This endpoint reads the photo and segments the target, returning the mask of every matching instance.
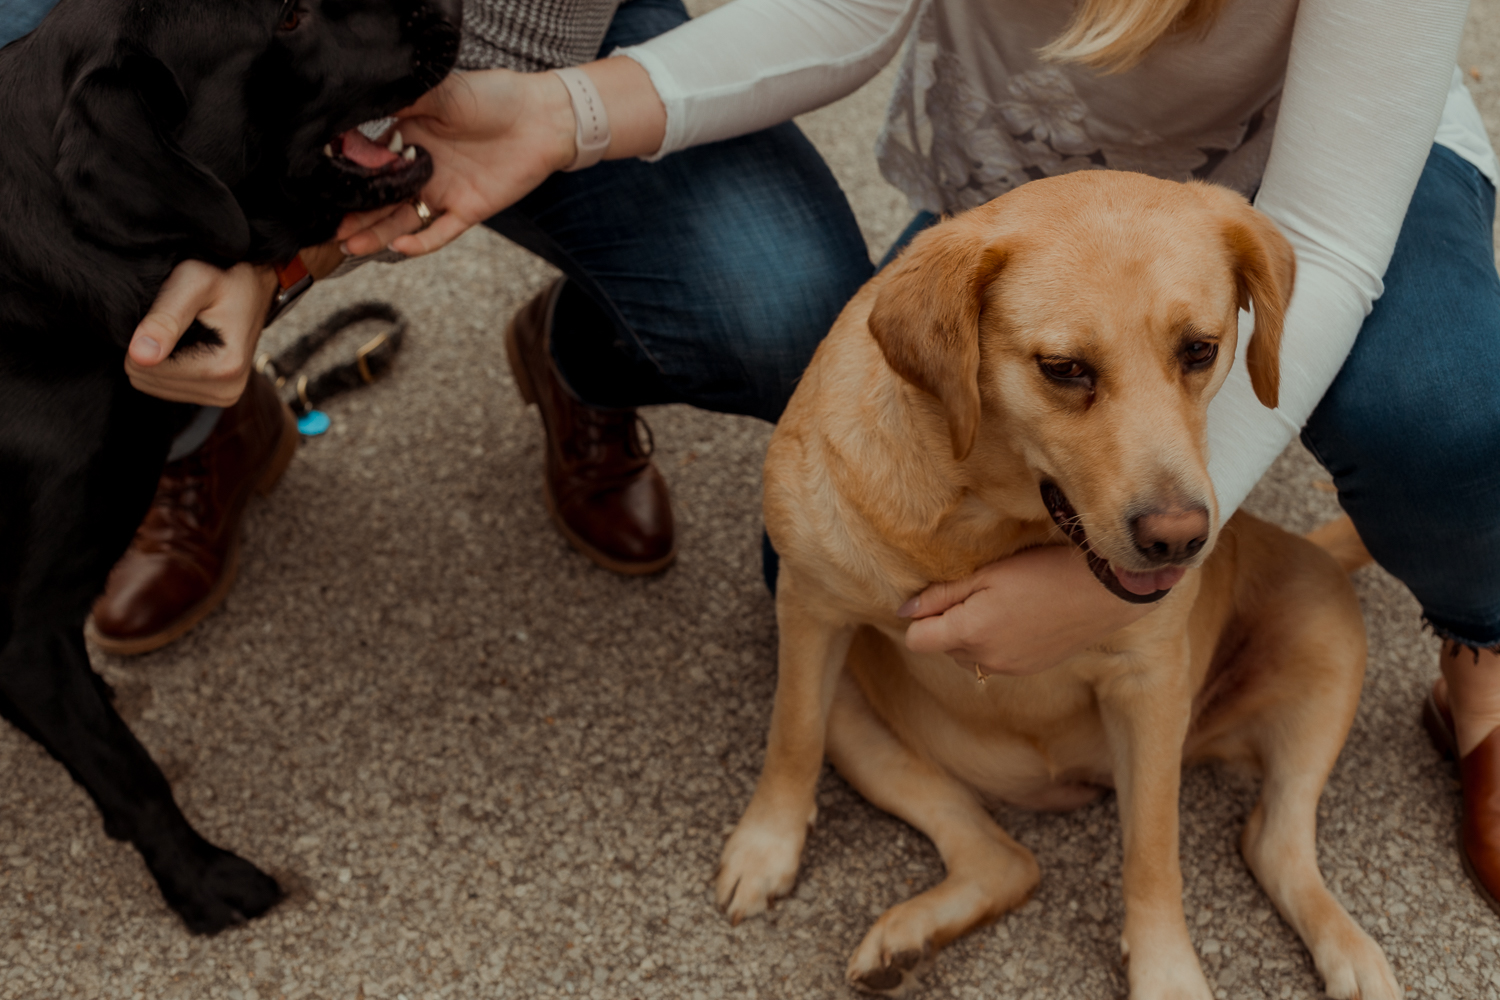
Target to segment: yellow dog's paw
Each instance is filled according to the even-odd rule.
[[[1126,949],[1130,987],[1129,1000],[1215,1000],[1192,946],[1185,942],[1183,947],[1162,946],[1154,949],[1138,946]]]
[[[805,832],[805,827],[796,834],[788,834],[766,825],[742,821],[728,841],[722,854],[716,887],[717,903],[735,925],[747,918],[763,913],[774,899],[787,895],[795,884]]]
[[[1187,979],[1176,981],[1169,980],[1142,985],[1132,985],[1129,995],[1130,1000],[1213,1000],[1214,995],[1200,973],[1197,983]]]
[[[934,951],[928,931],[931,921],[923,914],[902,912],[910,909],[909,904],[901,904],[887,911],[868,933],[850,961],[846,974],[847,981],[857,989],[886,996],[897,997],[905,996],[916,987],[921,976],[932,967]]]
[[[1357,928],[1339,948],[1328,950],[1334,953],[1315,955],[1315,962],[1325,981],[1325,993],[1334,1000],[1400,1000],[1404,995],[1381,949],[1367,934]]]

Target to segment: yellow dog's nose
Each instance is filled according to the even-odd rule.
[[[1196,555],[1206,542],[1210,527],[1207,509],[1201,506],[1189,508],[1177,508],[1152,511],[1137,517],[1132,524],[1135,541],[1140,552],[1153,563],[1162,564],[1186,561]]]

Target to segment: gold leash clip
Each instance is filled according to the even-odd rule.
[[[373,384],[375,379],[368,366],[367,356],[386,342],[387,338],[387,333],[381,333],[358,349],[356,356],[356,363],[361,377],[366,384]]]
[[[255,371],[274,381],[277,390],[283,387],[286,381],[285,377],[279,374],[272,363],[272,355],[268,352],[262,352],[256,359],[254,365]]]

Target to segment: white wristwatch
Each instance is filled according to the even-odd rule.
[[[609,146],[611,137],[607,113],[596,85],[585,72],[577,68],[566,68],[551,71],[561,78],[568,90],[575,115],[576,124],[575,135],[577,151],[574,160],[564,171],[577,171],[594,165],[602,160]]]

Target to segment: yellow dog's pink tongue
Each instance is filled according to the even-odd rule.
[[[398,155],[387,148],[369,140],[356,128],[343,134],[341,152],[344,157],[366,168],[377,169],[385,166],[398,159]]]
[[[1135,572],[1123,570],[1112,566],[1111,568],[1122,586],[1129,592],[1139,595],[1149,595],[1158,591],[1167,590],[1180,581],[1186,570],[1180,567],[1176,567],[1147,572]]]

